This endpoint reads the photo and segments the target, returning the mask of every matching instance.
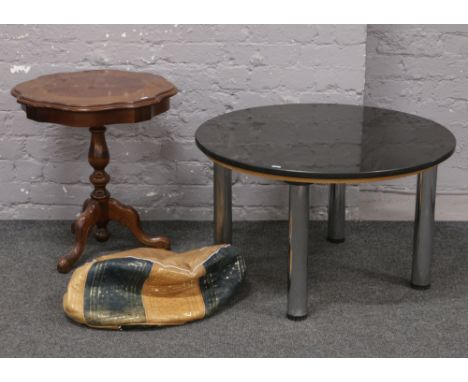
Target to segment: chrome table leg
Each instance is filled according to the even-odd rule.
[[[227,243],[232,243],[232,191],[231,170],[223,167],[214,163],[214,179],[213,183],[214,189],[214,241],[216,244]]]
[[[434,216],[436,192],[437,172],[437,167],[433,167],[418,174],[417,182],[416,205],[414,229],[414,237],[413,256],[411,286],[417,289],[426,289],[430,287],[430,281],[431,261],[433,246],[434,224]]]
[[[345,188],[345,184],[331,184],[329,192],[328,219],[328,229],[327,240],[334,243],[339,243],[344,242],[345,238],[345,194],[346,190]]]
[[[307,315],[307,266],[308,244],[309,206],[309,186],[301,184],[289,184],[289,257],[288,288],[287,317],[294,320],[304,319]]]

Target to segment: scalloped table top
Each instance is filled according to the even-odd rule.
[[[171,97],[177,93],[175,86],[161,76],[148,73],[113,70],[91,70],[67,73],[59,73],[41,76],[35,79],[21,83],[12,89],[11,93],[22,106],[26,113],[28,118],[40,122],[50,122],[75,127],[85,127],[100,126],[109,124],[132,123],[149,120],[155,116],[169,110]]]
[[[159,103],[177,93],[175,86],[161,76],[148,73],[134,72],[115,70],[92,70],[66,73],[59,73],[41,76],[35,79],[21,83],[12,89],[11,94],[16,97],[18,102],[27,106],[39,108],[48,108],[67,111],[84,112],[98,111],[127,108],[137,108]]]

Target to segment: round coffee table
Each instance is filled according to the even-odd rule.
[[[330,184],[328,228],[328,240],[335,242],[344,242],[345,204],[345,185],[379,181],[417,174],[417,188],[413,259],[411,285],[418,289],[427,289],[430,285],[430,272],[434,223],[437,165],[451,156],[455,149],[456,141],[452,133],[438,123],[416,116],[396,111],[377,108],[335,104],[291,104],[252,108],[233,112],[216,117],[202,124],[196,132],[196,144],[214,163],[214,203],[215,243],[231,242],[231,170],[289,183],[289,267],[287,316],[292,319],[306,318],[307,312],[307,264],[309,208],[309,184]]]
[[[149,246],[170,249],[169,239],[165,237],[149,237],[141,229],[139,216],[136,210],[111,197],[106,187],[111,177],[104,171],[110,160],[105,134],[107,124],[130,123],[145,121],[169,109],[169,100],[177,91],[173,84],[158,75],[115,70],[93,70],[68,73],[59,73],[43,76],[17,85],[11,92],[25,111],[28,118],[40,122],[50,122],[78,128],[89,127],[91,137],[88,159],[95,172],[89,177],[94,189],[89,198],[84,202],[82,212],[72,225],[72,231],[75,235],[75,245],[69,254],[60,258],[57,267],[60,272],[68,272],[83,252],[89,231],[96,226],[95,236],[98,241],[106,241],[109,237],[107,225],[110,220],[115,220],[128,227],[141,243]]]

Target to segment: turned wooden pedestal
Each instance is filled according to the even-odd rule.
[[[12,92],[27,114],[28,118],[38,121],[58,123],[74,127],[89,127],[91,138],[88,159],[94,171],[89,178],[94,188],[90,196],[84,203],[81,213],[71,226],[72,232],[75,236],[75,244],[70,252],[59,259],[57,267],[60,272],[68,272],[78,260],[83,252],[90,231],[94,228],[94,235],[97,240],[103,242],[108,240],[109,236],[107,229],[108,222],[112,220],[117,221],[130,229],[139,242],[147,246],[170,249],[170,240],[165,237],[149,237],[141,229],[139,216],[136,210],[112,198],[106,187],[110,179],[105,170],[110,158],[105,136],[106,124],[129,123],[147,120],[169,109],[169,98],[177,93],[175,87],[162,77],[146,73],[137,73],[109,70],[80,72],[53,74],[22,83],[15,87]]]
[[[110,193],[107,191],[106,186],[111,177],[106,173],[105,168],[109,162],[109,153],[105,138],[106,127],[90,127],[91,137],[88,159],[90,164],[95,170],[89,178],[94,187],[89,199],[84,202],[81,214],[72,224],[71,229],[73,234],[75,234],[75,245],[69,254],[60,258],[57,267],[60,272],[68,272],[73,265],[80,257],[84,249],[88,235],[91,229],[95,226],[94,236],[99,241],[104,242],[109,239],[109,234],[107,230],[107,225],[110,220],[114,220],[128,227],[138,240],[144,245],[166,249],[170,249],[170,242],[168,238],[164,237],[148,237],[142,230],[138,213],[134,208],[123,204],[117,200],[110,197]]]

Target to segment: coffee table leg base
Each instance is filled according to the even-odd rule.
[[[337,244],[345,242],[345,241],[344,237],[343,239],[336,239],[328,237],[327,236],[326,240],[332,243]]]
[[[331,184],[329,191],[328,222],[328,229],[327,240],[333,243],[340,243],[344,242],[345,238],[345,198],[346,188],[345,184]]]
[[[433,167],[418,174],[415,216],[413,256],[411,284],[415,286],[419,289],[428,288],[430,284],[431,262],[433,247],[434,225],[434,218],[436,191],[437,175],[437,167]]]
[[[419,290],[426,290],[430,289],[431,285],[430,284],[428,285],[418,285],[411,283],[410,284],[412,289]]]
[[[303,316],[296,316],[288,314],[286,315],[287,319],[288,319],[292,321],[300,321],[304,320],[308,317],[307,314]]]
[[[309,186],[301,184],[289,184],[289,258],[287,315],[290,318],[305,318],[307,315],[308,298],[307,293],[307,267],[308,245],[309,207]]]

